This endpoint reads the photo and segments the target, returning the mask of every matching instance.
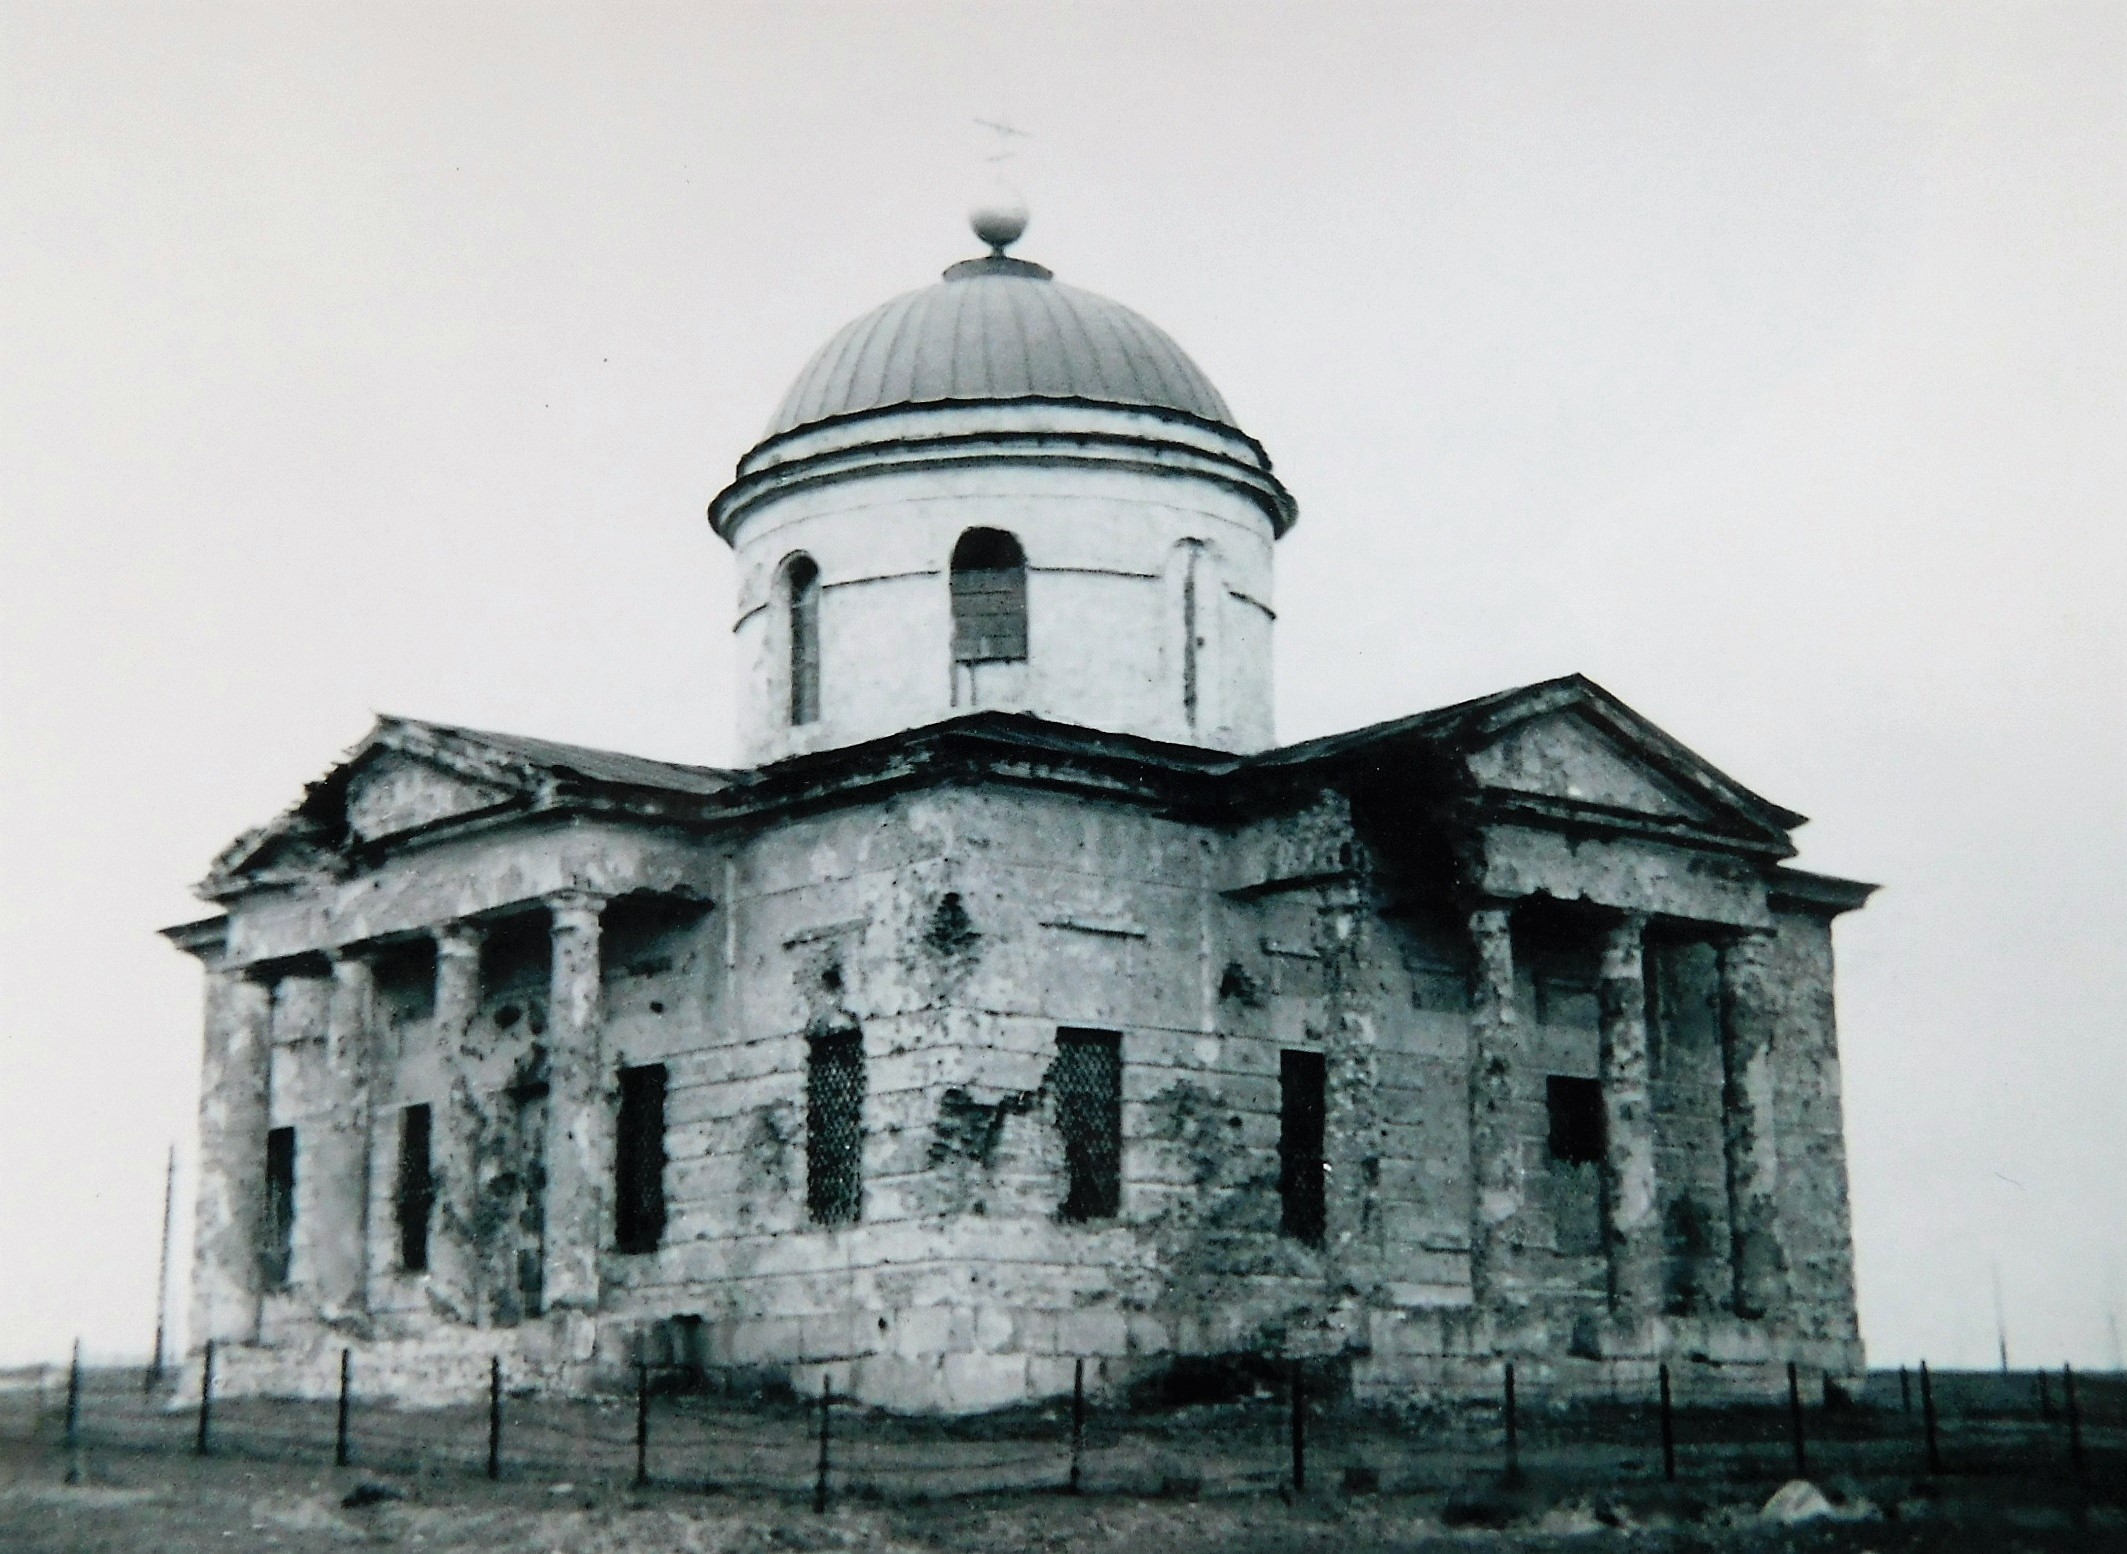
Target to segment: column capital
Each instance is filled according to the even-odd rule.
[[[1477,897],[1469,900],[1465,905],[1465,916],[1472,934],[1497,934],[1509,931],[1515,902],[1509,898]]]
[[[371,974],[374,969],[372,956],[367,946],[341,945],[327,948],[323,952],[335,981],[346,981]]]
[[[556,929],[595,928],[602,912],[611,899],[610,895],[572,887],[551,893],[543,898],[551,913]]]
[[[1608,982],[1623,979],[1639,981],[1643,978],[1643,953],[1646,940],[1647,915],[1635,912],[1622,912],[1611,917],[1605,924],[1601,942],[1601,977]]]
[[[430,928],[439,955],[478,955],[488,933],[483,925],[468,919],[456,919]]]

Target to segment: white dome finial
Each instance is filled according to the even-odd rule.
[[[970,215],[970,224],[979,239],[990,246],[994,254],[1000,255],[1023,234],[1029,219],[1026,209],[1015,199],[980,204]]]

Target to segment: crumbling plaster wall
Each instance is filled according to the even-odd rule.
[[[1383,920],[1362,895],[1348,815],[1335,795],[1235,834],[1126,807],[1002,788],[941,790],[783,823],[735,850],[723,917],[735,1019],[695,1083],[676,1080],[669,1117],[674,1224],[668,1247],[630,1284],[629,1315],[701,1313],[712,1363],[841,1366],[838,1382],[881,1402],[972,1407],[1056,1389],[1080,1355],[1108,1364],[1116,1377],[1171,1351],[1363,1347],[1371,1309],[1452,1308],[1468,1302],[1463,950],[1434,927]],[[1123,1210],[1114,1222],[1062,1224],[1063,1162],[1047,1075],[1063,1027],[1117,1030],[1123,1040]],[[803,1212],[805,1034],[861,1027],[868,1061],[864,1220],[853,1227],[809,1228]],[[1290,1046],[1329,1055],[1330,1236],[1319,1250],[1278,1233],[1279,1051]]]
[[[1779,1231],[1788,1279],[1787,1321],[1799,1336],[1822,1344],[1828,1353],[1844,1352],[1849,1372],[1861,1370],[1862,1356],[1857,1320],[1839,1056],[1834,1008],[1832,921],[1824,915],[1783,909],[1776,913],[1773,951],[1774,985],[1779,991],[1773,1047],[1777,1098],[1775,1137],[1780,1164]]]
[[[392,879],[321,886],[319,902],[274,902],[232,940],[284,946],[301,926],[343,934],[446,920],[553,882],[677,885],[696,907],[649,919],[607,908],[602,985],[604,1071],[651,1061],[668,1065],[665,1241],[654,1253],[601,1253],[603,1288],[593,1366],[674,1350],[671,1323],[686,1321],[689,1351],[716,1367],[768,1367],[893,1406],[975,1408],[1061,1390],[1077,1357],[1095,1360],[1095,1385],[1116,1384],[1176,1352],[1340,1353],[1363,1389],[1478,1379],[1491,1348],[1470,1304],[1467,1078],[1471,961],[1464,925],[1385,894],[1341,794],[1325,790],[1236,829],[1040,789],[949,785],[692,840],[570,828],[421,849],[391,863]],[[1782,1210],[1799,1320],[1836,1345],[1852,1328],[1825,922],[1787,913],[1778,922],[1779,964],[1797,991],[1781,1014],[1781,1062],[1797,1066],[1778,1144],[1791,1182]],[[1701,1249],[1669,1243],[1673,1309],[1718,1321],[1722,1254],[1717,967],[1709,945],[1659,948],[1656,1105],[1665,1214],[1687,1198],[1704,1211]],[[1603,1289],[1600,1252],[1559,1242],[1569,1183],[1547,1184],[1542,1075],[1598,1072],[1592,967],[1585,952],[1533,937],[1517,945],[1518,999],[1531,1021],[1522,1141],[1532,1168],[1528,1294],[1555,1351],[1576,1350]],[[1059,1026],[1119,1031],[1123,1060],[1123,1211],[1113,1222],[1062,1223],[1065,1170],[1049,1076]],[[867,1064],[862,1220],[819,1228],[805,1218],[806,1047],[811,1035],[861,1029]],[[1278,1233],[1279,1052],[1317,1049],[1328,1058],[1328,1233],[1319,1249]],[[503,1266],[469,1305],[437,1278],[379,1269],[377,1243],[389,1243],[387,1173],[372,1162],[372,1338],[449,1340],[514,1323]],[[498,1111],[537,1074],[545,969],[486,956],[471,1041],[476,1092]],[[376,1153],[390,1158],[403,1105],[442,1104],[453,1063],[417,984],[380,971],[374,1017],[385,1068]],[[275,1004],[274,1121],[316,1120],[328,1088],[304,1066],[331,1009],[330,983],[305,966]],[[268,1335],[294,1345],[330,1314],[291,1295],[268,1302]],[[1654,870],[1661,899],[1677,902],[1696,876],[1671,861]],[[489,1163],[536,1170],[536,1128]],[[1714,908],[1738,917],[1732,879],[1714,879]],[[1620,878],[1645,881],[1650,859],[1631,855]]]
[[[1664,1315],[1687,1318],[1726,1313],[1731,1307],[1730,1219],[1723,1159],[1721,999],[1717,946],[1705,940],[1655,938],[1648,951],[1651,1066],[1657,1140],[1656,1173],[1664,1246]]]

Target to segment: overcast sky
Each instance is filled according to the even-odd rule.
[[[0,649],[6,665],[0,925],[0,1361],[148,1345],[164,1147],[177,1140],[190,1191],[200,975],[153,930],[206,912],[186,891],[229,838],[273,816],[385,711],[716,764],[732,760],[731,563],[701,514],[813,349],[846,320],[976,251],[963,212],[985,189],[992,118],[1027,132],[1009,169],[1034,213],[1021,253],[1160,322],[1206,369],[1301,503],[1277,576],[1279,737],[1300,739],[1579,669],[1751,787],[1810,816],[1801,864],[1887,885],[1840,933],[1840,1007],[1863,1325],[1873,1361],[1992,1364],[1998,1264],[2015,1361],[2117,1364],[2108,1311],[2127,1323],[2127,852],[2123,485],[2127,485],[2127,9],[2117,4],[1336,6],[531,4],[89,5],[0,3]]]

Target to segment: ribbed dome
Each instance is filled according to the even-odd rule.
[[[955,264],[934,286],[894,299],[843,328],[815,355],[782,402],[765,435],[770,437],[831,418],[895,406],[948,402],[1050,398],[1168,409],[1227,426],[1234,424],[1221,395],[1174,341],[1158,327],[1116,302],[1054,281],[1042,267],[1002,255]]]

